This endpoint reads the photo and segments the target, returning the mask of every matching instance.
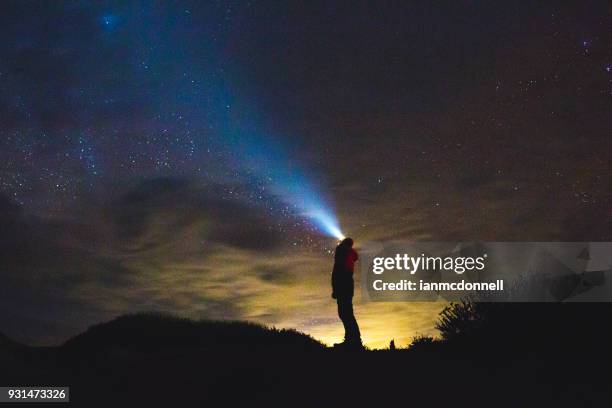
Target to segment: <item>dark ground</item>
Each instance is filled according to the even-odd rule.
[[[612,382],[608,373],[609,361],[586,359],[579,353],[553,362],[520,358],[509,360],[500,356],[491,355],[484,358],[453,358],[437,355],[421,355],[408,351],[380,351],[357,353],[338,353],[327,351],[305,353],[287,352],[258,352],[238,351],[221,353],[205,350],[164,352],[143,356],[117,354],[110,356],[58,363],[55,356],[45,363],[40,360],[3,365],[2,384],[67,385],[71,387],[71,406],[110,406],[121,403],[140,406],[152,405],[205,406],[222,402],[224,406],[375,406],[396,404],[436,406],[563,407],[608,406],[612,399]]]
[[[205,323],[180,323],[178,328],[165,318],[142,325],[139,317],[132,317],[124,326],[138,322],[138,330],[126,334],[125,328],[110,323],[89,331],[56,348],[32,348],[0,341],[0,385],[43,385],[70,386],[71,406],[97,407],[122,406],[289,406],[310,407],[333,406],[476,406],[499,407],[571,407],[610,406],[612,399],[611,353],[598,345],[566,348],[563,344],[551,345],[550,350],[519,350],[485,346],[471,347],[437,343],[412,349],[353,352],[327,349],[307,337],[295,332],[276,331],[271,333],[254,325]],[[172,330],[177,334],[160,339],[154,332]],[[238,335],[233,345],[229,335]],[[198,337],[206,331],[206,340]],[[158,325],[147,330],[146,325]],[[141,344],[149,338],[148,346]]]

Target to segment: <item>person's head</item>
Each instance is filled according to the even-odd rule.
[[[347,237],[342,240],[339,245],[341,245],[347,248],[352,248],[354,243],[353,239],[349,237]]]
[[[337,263],[338,262],[344,262],[345,259],[353,245],[353,240],[350,238],[345,238],[338,244],[335,250],[334,257]]]
[[[353,247],[353,238],[344,238],[338,245],[336,248],[336,253],[342,252],[346,252]]]

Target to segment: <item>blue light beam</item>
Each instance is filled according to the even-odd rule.
[[[226,136],[236,154],[244,160],[243,164],[247,167],[251,174],[255,174],[267,184],[273,194],[295,211],[297,215],[309,221],[313,227],[328,236],[341,240],[345,238],[335,213],[320,191],[310,180],[320,177],[305,177],[306,166],[300,166],[292,156],[284,141],[264,136],[253,127],[240,127],[234,122]]]

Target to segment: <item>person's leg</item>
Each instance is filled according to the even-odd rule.
[[[352,299],[349,299],[346,306],[346,313],[347,323],[346,325],[348,329],[347,332],[347,340],[357,343],[361,343],[360,330],[354,314],[353,308]]]
[[[348,317],[347,304],[346,299],[342,298],[338,298],[337,300],[338,310],[338,315],[343,324],[345,332],[344,341],[348,341],[349,337],[350,329],[348,325]]]
[[[338,298],[338,313],[341,320],[344,326],[345,332],[345,341],[350,342],[361,342],[360,331],[356,320],[354,315],[352,302],[352,298]]]

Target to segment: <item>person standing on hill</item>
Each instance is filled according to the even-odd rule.
[[[352,300],[354,293],[354,283],[353,276],[355,263],[358,259],[358,254],[353,248],[353,240],[350,238],[344,238],[338,245],[335,250],[333,271],[332,272],[332,298],[337,299],[338,310],[338,314],[344,326],[345,332],[345,337],[342,343],[335,344],[335,346],[348,346],[354,348],[363,348],[359,328],[354,314]]]

